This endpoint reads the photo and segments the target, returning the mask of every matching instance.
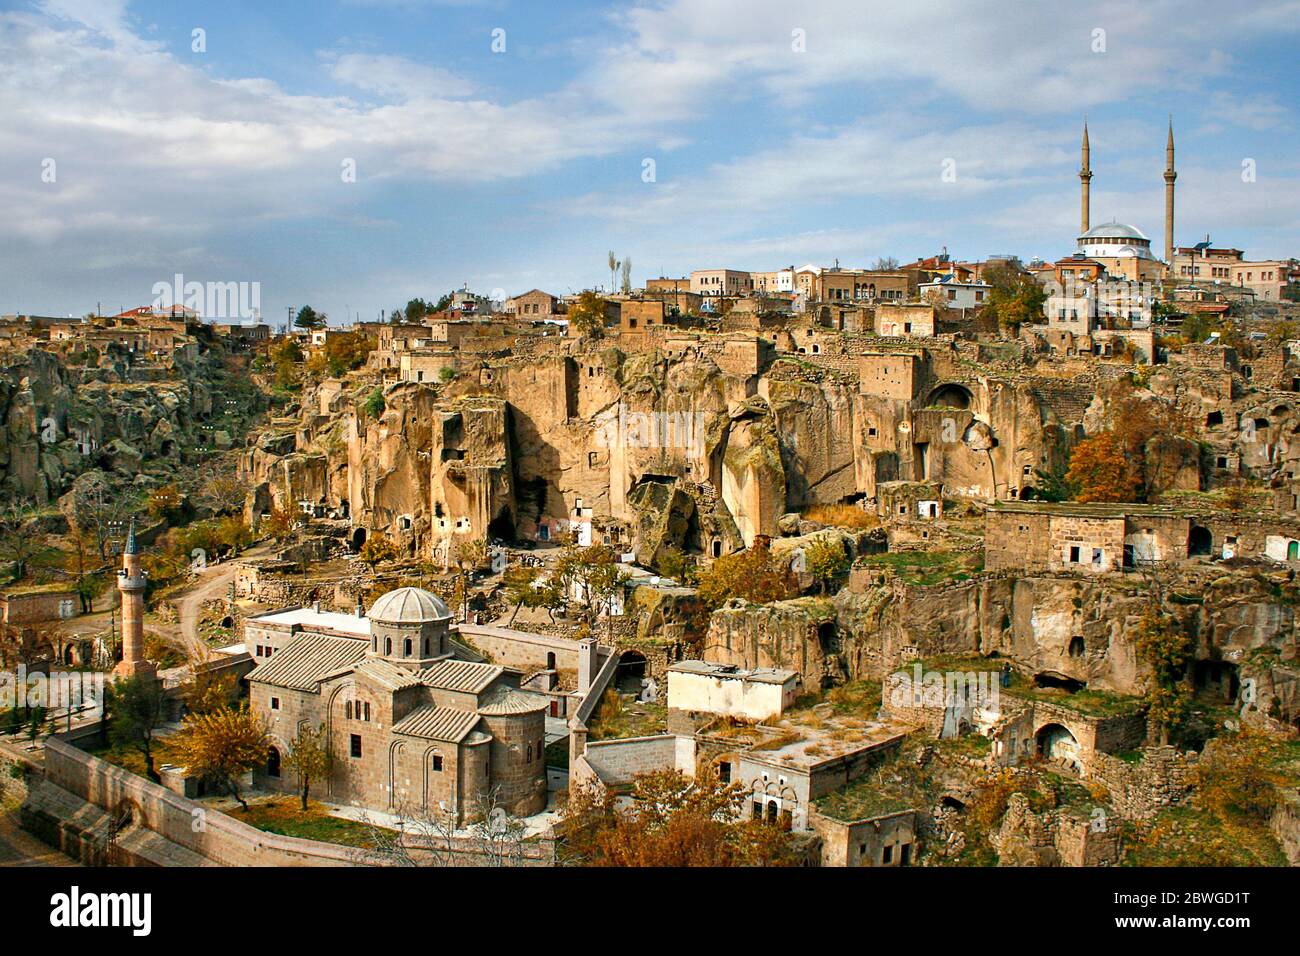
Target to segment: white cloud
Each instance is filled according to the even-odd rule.
[[[371,93],[400,100],[450,98],[467,96],[474,92],[474,84],[447,70],[412,61],[401,56],[350,53],[335,57],[327,54],[326,59],[332,61],[331,73],[333,77],[343,83]]]

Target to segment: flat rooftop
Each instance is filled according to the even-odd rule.
[[[674,664],[666,669],[670,672],[685,673],[724,679],[746,680],[754,682],[778,684],[783,684],[790,679],[798,676],[798,671],[766,668],[748,670],[739,668],[734,665],[721,664],[700,660],[685,660]]]
[[[318,611],[308,607],[303,607],[248,618],[248,622],[286,626],[297,626],[303,629],[326,630],[360,636],[370,636],[371,630],[369,618],[341,612]]]
[[[1186,512],[1169,506],[1134,503],[1099,503],[1012,501],[997,501],[988,505],[988,512],[1108,518],[1117,518],[1129,515],[1180,517],[1186,516]]]

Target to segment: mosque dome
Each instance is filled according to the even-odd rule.
[[[1150,240],[1142,231],[1131,225],[1112,221],[1091,228],[1078,238],[1078,252],[1088,257],[1131,258],[1151,259]]]
[[[1137,240],[1143,242],[1150,242],[1149,238],[1135,227],[1127,224],[1112,221],[1112,222],[1099,225],[1090,229],[1081,236],[1081,240],[1106,238],[1124,240]]]
[[[384,594],[372,605],[367,614],[368,619],[382,623],[399,624],[419,624],[450,619],[451,614],[445,603],[429,591],[413,587],[402,587]]]

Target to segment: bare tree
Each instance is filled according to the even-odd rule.
[[[13,563],[13,581],[19,581],[26,577],[28,562],[45,548],[45,537],[36,526],[37,510],[30,500],[15,500],[7,503],[0,511],[0,556]]]
[[[368,830],[369,847],[358,847],[352,854],[353,861],[363,864],[412,867],[489,866],[522,866],[526,824],[499,805],[499,788],[494,787],[488,793],[479,795],[467,835],[457,835],[454,815],[448,812],[413,807],[404,802],[397,808],[395,825],[384,826],[365,813],[359,818]]]
[[[81,534],[86,535],[93,544],[102,563],[108,563],[110,542],[129,516],[130,506],[126,496],[112,486],[102,472],[91,472],[78,479],[73,488],[70,520]]]

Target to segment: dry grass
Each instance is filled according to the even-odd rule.
[[[804,519],[835,527],[842,527],[860,530],[870,530],[880,526],[880,522],[877,516],[854,505],[839,504],[814,505],[805,510],[802,515]]]

